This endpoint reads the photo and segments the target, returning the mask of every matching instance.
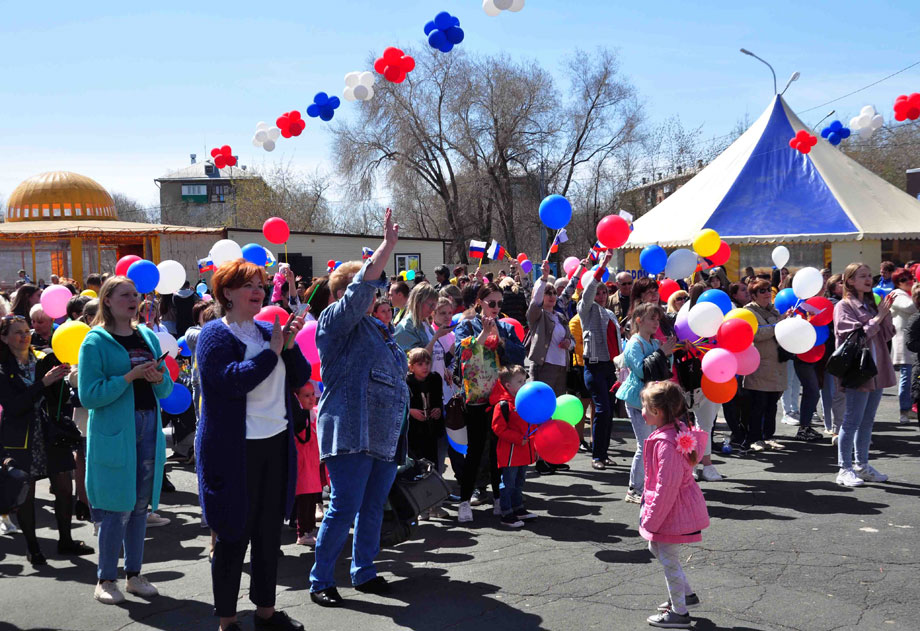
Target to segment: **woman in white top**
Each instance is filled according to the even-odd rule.
[[[906,335],[910,318],[918,311],[911,298],[911,291],[915,280],[908,269],[900,268],[893,273],[891,278],[895,288],[891,292],[894,297],[891,307],[892,321],[895,328],[895,334],[891,344],[891,358],[895,369],[899,376],[898,392],[900,411],[900,424],[909,424],[909,413],[912,407],[911,394],[911,388],[912,366],[915,360],[915,354],[907,349],[906,342]]]

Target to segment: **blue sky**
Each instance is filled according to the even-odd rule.
[[[710,1],[528,0],[522,12],[489,17],[481,10],[481,0],[292,2],[284,1],[197,3],[160,0],[154,3],[112,2],[6,2],[0,19],[0,122],[0,197],[6,199],[21,179],[46,170],[71,170],[93,177],[113,192],[123,192],[151,206],[159,201],[153,178],[188,163],[189,152],[204,158],[211,147],[230,143],[245,165],[284,161],[303,169],[331,169],[326,124],[311,118],[301,137],[282,141],[270,155],[249,144],[257,122],[296,108],[303,111],[318,90],[341,95],[344,73],[364,68],[364,59],[390,45],[424,45],[423,25],[442,9],[459,17],[467,37],[461,46],[471,52],[535,60],[554,71],[562,86],[566,79],[559,69],[561,59],[575,48],[609,47],[619,49],[623,72],[636,86],[652,124],[677,113],[688,128],[703,125],[704,138],[725,134],[746,114],[753,120],[767,106],[773,86],[767,67],[737,51],[744,46],[773,63],[781,89],[794,69],[803,74],[785,96],[798,113],[869,84],[920,59],[920,3],[916,0],[860,1]],[[920,90],[920,65],[869,89],[802,117],[813,124],[833,107],[847,120],[866,104],[874,104],[889,120],[896,95]],[[358,104],[344,102],[335,117],[348,116]]]

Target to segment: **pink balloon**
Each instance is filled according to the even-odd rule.
[[[749,375],[755,372],[759,366],[760,362],[760,356],[759,352],[755,346],[752,345],[740,353],[734,353],[737,363],[737,374],[744,376]]]
[[[54,319],[62,317],[66,315],[66,307],[68,302],[73,295],[67,287],[60,285],[52,285],[43,291],[40,298],[40,303],[45,314]]]
[[[317,321],[310,321],[305,323],[303,327],[296,337],[295,340],[302,352],[308,363],[312,365],[320,362],[319,354],[316,344],[316,337]]]
[[[574,256],[569,256],[563,263],[563,268],[567,276],[571,276],[578,267],[580,262],[578,258]]]
[[[277,315],[279,321],[282,326],[287,322],[289,315],[284,309],[275,305],[269,305],[261,309],[259,313],[254,316],[254,320],[265,322],[273,325]]]
[[[714,348],[705,354],[702,361],[702,370],[704,375],[714,382],[719,383],[724,383],[733,378],[737,372],[738,367],[738,363],[734,354],[727,350],[722,348]]]
[[[211,295],[207,293],[202,296],[202,298],[203,302],[207,303],[212,301],[213,299]]]

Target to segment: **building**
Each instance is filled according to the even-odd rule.
[[[674,174],[657,173],[655,178],[642,177],[640,186],[625,191],[618,197],[618,206],[630,212],[636,218],[641,216],[662,202],[692,178],[705,166],[702,160],[698,160],[696,166],[686,168],[678,166]]]

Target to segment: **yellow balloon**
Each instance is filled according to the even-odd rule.
[[[749,323],[753,330],[754,334],[756,334],[758,329],[758,324],[756,316],[750,310],[742,308],[734,308],[725,315],[725,320],[732,318],[739,318],[744,320]]]
[[[92,299],[94,299],[98,298],[97,294],[94,290],[88,289],[82,291],[80,295],[82,296],[86,296]]]
[[[704,229],[696,236],[693,242],[694,251],[700,256],[705,258],[713,255],[718,251],[721,244],[721,240],[719,234],[715,231],[711,229]]]
[[[78,363],[78,356],[80,347],[90,329],[88,325],[82,322],[76,321],[71,321],[63,324],[55,330],[52,339],[52,348],[58,360],[63,363],[74,365]]]

